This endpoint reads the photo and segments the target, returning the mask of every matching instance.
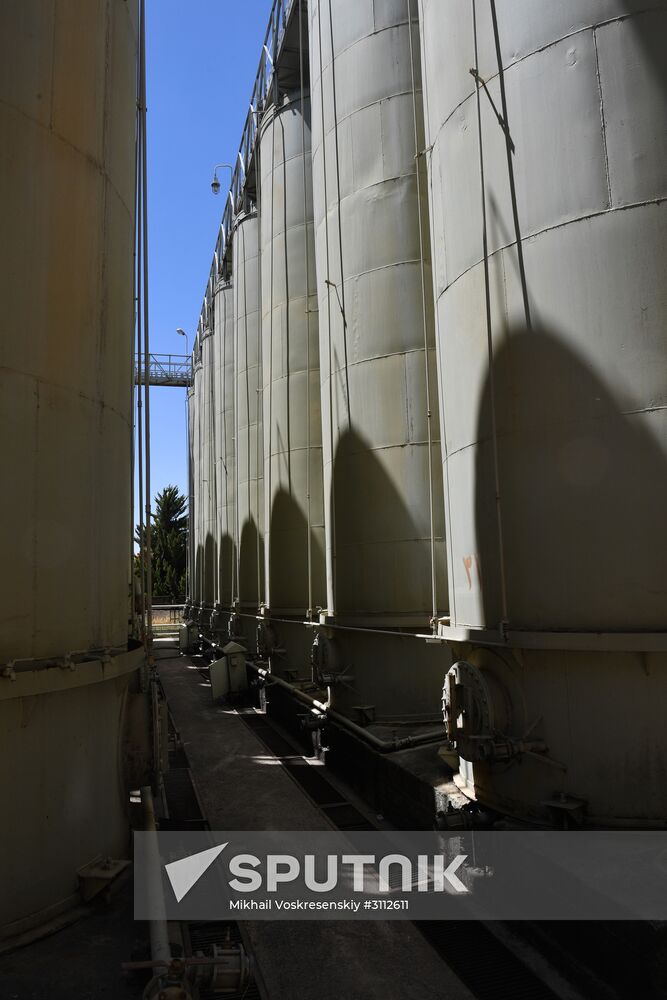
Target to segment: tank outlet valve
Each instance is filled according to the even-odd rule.
[[[299,722],[300,726],[304,731],[313,732],[317,732],[324,728],[327,722],[327,718],[325,714],[299,714]]]

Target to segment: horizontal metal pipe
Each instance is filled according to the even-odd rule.
[[[0,673],[7,672],[7,676],[12,672],[16,673],[50,669],[56,667],[72,664],[76,665],[96,662],[128,653],[128,645],[85,650],[68,651],[59,656],[38,658],[19,658],[0,663]]]
[[[281,618],[270,615],[260,615],[237,612],[237,616],[249,618],[260,621],[275,622],[286,624],[300,624],[312,628],[330,629],[363,633],[370,636],[381,635],[403,638],[418,638],[423,641],[425,637],[424,632],[411,632],[400,630],[379,629],[372,626],[351,626],[328,622],[324,623],[316,620],[305,620],[298,618]],[[415,626],[420,628],[423,626]]]
[[[434,730],[414,736],[410,736],[399,738],[383,739],[370,732],[352,721],[326,704],[318,701],[282,678],[275,676],[265,669],[249,662],[250,667],[271,684],[276,684],[288,691],[297,700],[309,706],[326,713],[327,717],[342,728],[346,729],[381,753],[390,753],[405,748],[418,746],[427,743],[444,740],[446,736],[444,729]]]

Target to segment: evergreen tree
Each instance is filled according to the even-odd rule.
[[[152,589],[154,594],[166,596],[179,596],[185,594],[186,580],[187,521],[187,498],[180,494],[177,487],[170,485],[156,495],[152,517],[151,543],[152,549]],[[135,537],[137,544],[141,547],[145,542],[145,528],[143,539],[137,526]]]

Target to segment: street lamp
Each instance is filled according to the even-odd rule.
[[[221,185],[217,175],[217,170],[220,168],[226,168],[230,170],[230,184],[233,173],[233,168],[231,164],[225,163],[215,165],[214,169],[214,173],[211,185],[212,190],[215,195],[219,194]]]
[[[189,353],[188,350],[188,336],[186,332],[181,328],[177,328],[176,330],[177,334],[181,335],[185,337],[186,345],[186,355],[187,357]]]
[[[188,542],[186,552],[187,566],[186,570],[187,590],[186,599],[191,598],[191,583],[193,563],[192,551],[193,499],[193,489],[191,469],[189,425],[189,387],[191,383],[191,368],[192,360],[189,354],[188,334],[181,328],[177,328],[175,332],[185,338],[186,345],[187,383],[185,398],[185,426],[186,448],[186,472],[188,484]]]

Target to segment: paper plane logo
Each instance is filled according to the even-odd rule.
[[[205,850],[165,865],[165,869],[177,901],[180,902],[202,877],[222,852],[229,842],[225,842],[221,845]]]

